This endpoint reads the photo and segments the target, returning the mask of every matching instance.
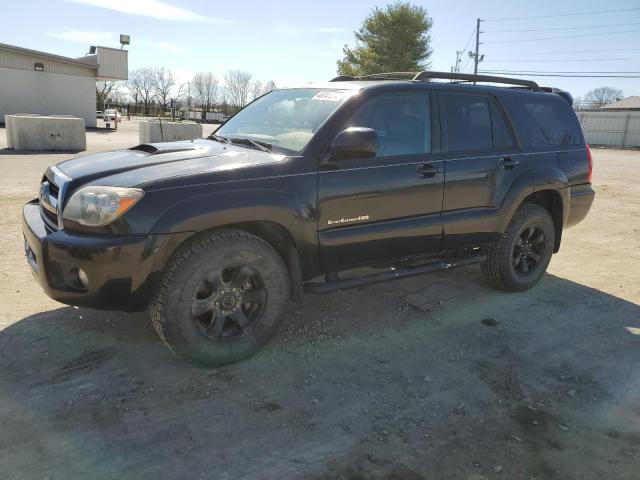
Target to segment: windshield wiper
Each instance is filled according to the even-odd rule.
[[[207,138],[209,139],[217,141],[221,143],[225,143],[226,144],[230,143],[230,142],[228,138],[213,134],[212,134]]]
[[[251,146],[259,150],[270,153],[272,150],[272,146],[270,143],[257,140],[247,137],[230,137],[226,139],[233,143],[238,143]]]

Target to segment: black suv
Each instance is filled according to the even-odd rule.
[[[239,360],[256,351],[269,339],[290,298],[299,300],[304,292],[325,292],[479,262],[486,278],[501,290],[522,292],[539,281],[560,244],[563,229],[583,220],[594,199],[591,183],[592,160],[567,93],[523,80],[425,71],[415,75],[384,74],[356,78],[343,76],[325,84],[275,90],[254,101],[230,119],[208,140],[139,145],[130,149],[75,158],[49,168],[42,179],[39,197],[24,206],[23,225],[27,258],[42,288],[53,299],[72,305],[121,310],[139,310],[149,305],[152,321],[163,341],[178,355],[200,364],[217,365]],[[500,83],[508,86],[475,85],[482,82]]]

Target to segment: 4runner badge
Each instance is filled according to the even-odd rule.
[[[362,215],[355,217],[346,218],[334,219],[336,220],[329,219],[327,222],[328,225],[332,225],[350,223],[364,221],[369,220],[370,216],[368,215]]]

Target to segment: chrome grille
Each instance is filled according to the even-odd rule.
[[[42,180],[39,191],[39,200],[40,214],[48,231],[53,231],[59,230],[58,217],[59,187],[51,180],[45,176]]]
[[[56,165],[48,168],[41,182],[39,194],[39,200],[40,214],[49,232],[54,232],[60,229],[62,224],[61,220],[62,208],[67,188],[71,180],[68,176],[63,173]]]

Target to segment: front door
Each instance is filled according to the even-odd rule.
[[[378,135],[378,151],[375,157],[336,161],[328,157],[319,165],[318,188],[319,221],[318,228],[324,272],[335,271],[376,261],[397,259],[402,257],[440,252],[442,236],[441,212],[444,180],[442,156],[434,153],[432,138],[440,136],[433,120],[431,95],[424,91],[381,94],[365,100],[343,127],[366,127],[375,129]]]

